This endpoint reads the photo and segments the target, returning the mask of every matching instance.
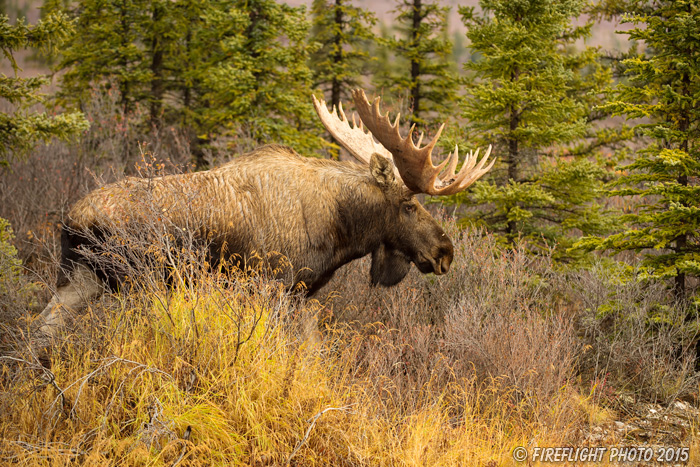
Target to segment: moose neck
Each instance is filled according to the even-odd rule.
[[[346,262],[350,259],[360,258],[376,250],[387,236],[389,228],[386,221],[392,218],[390,206],[380,188],[368,176],[363,178],[357,183],[348,183],[347,179],[339,182],[343,184],[338,204],[338,243],[335,257],[340,261]]]

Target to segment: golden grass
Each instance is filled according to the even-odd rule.
[[[2,383],[0,432],[2,461],[26,465],[123,465],[146,466],[175,465],[286,465],[291,456],[291,465],[484,466],[514,465],[512,448],[534,442],[548,445],[561,444],[585,417],[568,388],[562,388],[560,398],[544,410],[534,411],[531,403],[518,405],[497,379],[485,384],[472,379],[433,381],[411,392],[411,397],[399,396],[392,381],[356,364],[357,352],[382,352],[381,337],[364,335],[340,326],[327,330],[322,341],[297,337],[294,315],[315,315],[318,303],[297,303],[273,283],[247,294],[216,287],[162,291],[141,299],[125,301],[99,333],[102,337],[86,344],[70,338],[53,356],[50,375],[24,361],[5,366]],[[52,373],[56,386],[46,382]]]

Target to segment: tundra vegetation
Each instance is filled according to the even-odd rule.
[[[0,46],[3,50],[0,107],[0,464],[37,465],[513,465],[513,447],[641,444],[690,447],[690,465],[700,462],[697,412],[689,411],[684,426],[669,425],[663,417],[678,400],[698,406],[698,296],[700,211],[698,109],[700,7],[693,1],[605,0],[593,6],[578,0],[483,0],[448,17],[440,1],[397,1],[394,21],[382,21],[350,0],[316,1],[310,11],[275,1],[48,0],[35,27],[17,19],[16,3],[0,2]],[[344,100],[357,82],[379,95],[432,136],[448,117],[443,154],[458,146],[461,153],[491,144],[498,159],[492,170],[465,193],[426,199],[455,247],[449,274],[424,276],[415,268],[394,288],[371,287],[369,258],[350,263],[310,299],[254,271],[244,275],[226,263],[211,268],[199,237],[185,233],[172,245],[155,198],[141,200],[153,212],[139,220],[141,229],[114,229],[93,260],[124,267],[120,290],[94,298],[43,363],[32,350],[33,320],[51,298],[59,269],[59,228],[71,207],[93,189],[136,176],[145,180],[217,166],[264,143],[287,144],[302,155],[343,157],[336,140],[324,139],[311,96]],[[585,46],[593,30],[602,35],[601,21],[628,22],[629,49],[614,51]],[[22,63],[56,71],[52,87],[18,69]],[[656,403],[662,415],[647,425],[636,417],[644,403]],[[465,41],[451,41],[445,18],[461,18]],[[614,421],[644,429],[616,430]]]

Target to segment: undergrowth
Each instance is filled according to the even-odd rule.
[[[640,398],[687,397],[698,382],[689,363],[693,327],[671,326],[666,334],[646,324],[661,291],[610,277],[609,270],[568,273],[558,270],[550,258],[529,256],[522,247],[502,251],[489,236],[477,231],[457,231],[452,220],[444,226],[455,243],[456,254],[450,273],[440,278],[413,272],[399,285],[391,288],[370,288],[366,261],[350,263],[315,299],[307,299],[256,273],[244,275],[233,271],[209,271],[195,243],[167,242],[157,230],[142,229],[138,236],[122,229],[112,240],[104,239],[103,257],[120,257],[126,278],[121,292],[94,300],[52,352],[48,369],[31,350],[32,335],[19,326],[13,352],[0,355],[0,460],[25,465],[194,465],[482,466],[515,465],[511,453],[516,446],[579,445],[595,425],[611,422],[609,411],[624,390]],[[181,256],[153,255],[159,237],[163,251]],[[694,440],[694,427],[685,439]]]
[[[376,334],[339,325],[321,334],[300,332],[299,317],[318,315],[319,302],[298,299],[273,282],[254,277],[239,277],[234,286],[221,287],[220,278],[213,276],[197,285],[123,297],[114,305],[117,312],[98,319],[88,315],[75,326],[98,328],[98,335],[89,340],[68,338],[53,354],[50,370],[40,367],[28,353],[3,357],[0,436],[4,441],[0,457],[24,465],[68,465],[76,462],[91,465],[286,465],[470,465],[500,465],[510,457],[511,450],[535,437],[548,442],[562,442],[567,433],[547,430],[533,418],[528,404],[518,402],[497,378],[485,383],[475,372],[460,378],[426,380],[410,398],[402,398],[391,378],[381,376],[361,363],[368,352],[392,354],[392,344]],[[567,392],[562,390],[559,404],[549,408],[554,415],[565,410]]]

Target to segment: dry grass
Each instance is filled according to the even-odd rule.
[[[451,274],[440,278],[412,273],[403,284],[391,289],[369,288],[365,263],[350,264],[329,287],[333,299],[305,300],[260,275],[193,268],[202,253],[192,243],[183,248],[160,247],[184,253],[161,268],[146,262],[153,249],[134,247],[149,244],[148,238],[130,237],[130,267],[143,268],[140,282],[126,281],[123,292],[94,302],[62,345],[53,351],[50,371],[41,366],[22,340],[1,360],[0,395],[0,460],[25,465],[367,465],[514,466],[511,453],[515,446],[578,445],[594,425],[609,423],[612,416],[605,408],[597,385],[590,392],[581,380],[585,339],[575,324],[578,314],[570,287],[548,258],[532,258],[519,249],[501,252],[490,237],[474,231],[455,232],[454,222],[446,222],[458,250]],[[126,232],[122,231],[103,246],[115,256]],[[309,317],[319,317],[320,332],[310,332],[305,323]],[[595,279],[591,272],[587,288],[592,301]],[[167,288],[166,278],[186,277]],[[592,351],[602,354],[602,345]]]
[[[475,376],[444,382],[429,380],[405,401],[391,379],[379,378],[364,362],[369,347],[377,358],[392,358],[391,342],[342,327],[334,328],[320,343],[300,338],[290,320],[298,315],[316,315],[319,303],[300,301],[272,281],[240,276],[234,286],[221,287],[220,277],[214,276],[196,286],[122,298],[117,311],[100,326],[93,340],[68,339],[53,357],[51,371],[37,365],[30,355],[3,357],[0,435],[5,441],[0,457],[25,465],[63,465],[75,462],[91,465],[282,465],[290,458],[292,465],[489,465],[506,463],[512,448],[535,438],[559,442],[563,433],[549,431],[530,416],[527,406],[516,404],[496,379],[486,384]]]

